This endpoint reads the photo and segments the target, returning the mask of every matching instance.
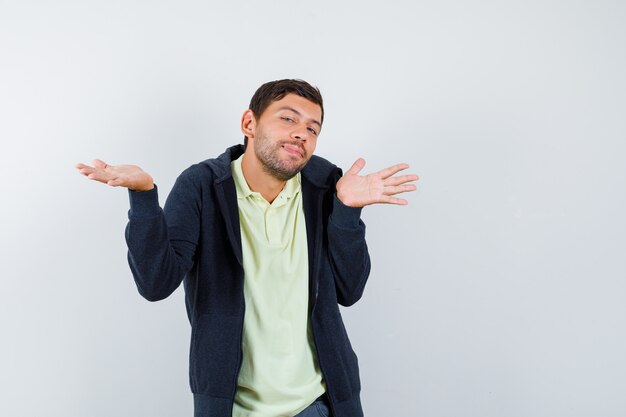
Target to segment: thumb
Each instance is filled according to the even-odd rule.
[[[362,170],[366,163],[364,159],[362,158],[358,158],[354,163],[347,173],[348,174],[356,175]]]
[[[93,164],[95,168],[102,169],[106,169],[109,165],[103,161],[99,159],[95,159],[92,163]]]

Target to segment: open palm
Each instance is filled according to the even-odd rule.
[[[153,178],[138,166],[134,165],[119,165],[117,166],[109,165],[103,161],[97,159],[93,161],[93,166],[86,165],[81,163],[75,164],[80,173],[90,179],[104,183],[111,186],[120,186],[128,188],[135,191],[146,191],[154,188]]]
[[[408,164],[398,164],[371,174],[365,175],[358,175],[365,165],[365,160],[359,158],[337,183],[337,196],[342,203],[348,206],[355,207],[362,207],[372,204],[389,204],[404,205],[409,204],[407,200],[395,197],[396,194],[413,191],[417,188],[411,183],[419,179],[418,175],[410,174],[397,176],[393,176],[403,170],[410,168]]]

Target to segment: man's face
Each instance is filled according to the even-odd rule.
[[[295,94],[288,94],[283,98],[270,104],[258,119],[253,116],[251,126],[253,134],[248,133],[249,141],[248,146],[252,145],[256,157],[265,172],[282,181],[288,180],[302,170],[313,154],[321,127],[321,106]],[[246,116],[244,112],[244,122]]]

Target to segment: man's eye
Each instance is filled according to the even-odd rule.
[[[280,118],[288,122],[293,122],[293,119],[292,119],[288,117],[282,117]]]
[[[316,129],[315,131],[313,128],[308,128],[309,132],[313,133],[311,134],[317,135]]]

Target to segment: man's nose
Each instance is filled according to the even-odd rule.
[[[309,133],[306,127],[299,127],[299,128],[293,130],[291,136],[295,139],[301,140],[305,140],[309,138]]]

